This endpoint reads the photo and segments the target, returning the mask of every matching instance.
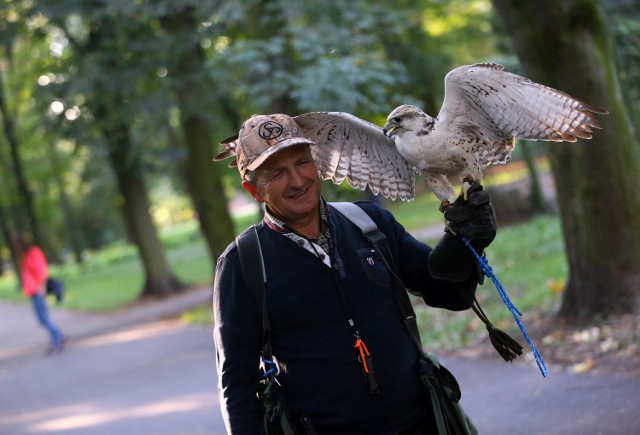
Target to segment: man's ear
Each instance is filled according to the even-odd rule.
[[[246,180],[242,182],[242,187],[253,197],[255,201],[259,203],[263,203],[265,201],[264,200],[258,191],[258,189],[256,185]]]

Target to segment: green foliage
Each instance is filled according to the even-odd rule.
[[[246,19],[250,27],[236,35],[230,34],[218,38],[218,53],[210,60],[216,80],[225,82],[234,91],[234,98],[249,104],[246,110],[266,111],[275,101],[286,99],[293,102],[290,112],[323,110],[346,111],[354,113],[374,113],[388,111],[388,101],[392,87],[404,79],[403,70],[397,63],[387,60],[378,33],[381,29],[368,1],[352,1],[347,9],[339,2],[271,2],[262,9],[253,2],[247,2],[247,13],[260,15],[262,19]],[[389,16],[400,15],[390,11]]]
[[[620,82],[625,90],[624,94],[631,111],[632,116],[637,120],[640,116],[640,9],[637,5],[635,15],[628,15],[623,11],[618,11],[610,16],[613,21],[613,32],[617,47],[620,65],[619,69],[620,73]]]
[[[106,158],[109,145],[100,134],[106,124],[120,121],[129,128],[140,167],[153,192],[155,208],[190,208],[186,200],[175,206],[174,197],[185,195],[184,183],[176,170],[186,161],[176,102],[171,94],[172,64],[177,51],[198,41],[206,56],[209,85],[200,87],[192,108],[212,120],[211,155],[218,141],[236,132],[241,122],[251,114],[277,110],[292,113],[321,110],[347,111],[380,124],[392,107],[403,102],[417,104],[435,115],[442,101],[444,75],[453,67],[466,63],[495,60],[513,62],[502,27],[497,26],[489,0],[384,0],[380,1],[288,0],[259,1],[255,0],[162,0],[154,2],[90,2],[74,0],[51,0],[44,2],[20,0],[0,2],[0,68],[4,74],[9,108],[16,117],[22,156],[39,215],[46,223],[46,232],[63,245],[71,239],[65,228],[59,192],[67,191],[76,228],[81,229],[86,248],[106,247],[81,266],[65,266],[60,270],[77,294],[92,295],[93,302],[80,302],[85,296],[78,296],[78,307],[116,306],[135,297],[126,292],[140,285],[140,267],[135,250],[121,241],[126,237],[119,212],[122,201]],[[211,272],[204,262],[196,225],[175,227],[163,236],[178,275],[189,282],[207,282]],[[411,204],[386,203],[409,230],[442,222],[434,195],[424,195]],[[637,96],[637,15],[630,15],[627,21],[620,15],[618,38],[631,97]],[[0,134],[0,204],[15,206],[19,201],[7,163],[4,139]],[[162,21],[187,9],[196,11],[190,31],[174,36],[163,31]],[[349,189],[346,184],[324,189],[331,200],[356,199],[366,194]],[[231,196],[239,184],[237,171],[228,169],[225,189]],[[58,156],[63,183],[53,182],[52,155]],[[257,216],[245,216],[243,222],[236,221],[236,231],[257,220]],[[96,102],[109,107],[108,116],[95,112]],[[101,281],[94,284],[85,272],[94,270]],[[197,77],[190,77],[182,86],[198,83]],[[12,283],[2,295],[14,295]],[[182,45],[170,38],[184,38]]]
[[[184,322],[194,324],[200,324],[209,325],[213,324],[213,313],[210,305],[208,305],[195,308],[184,313],[181,318]]]
[[[60,266],[51,266],[50,275],[59,277],[65,282],[66,290],[63,306],[70,309],[103,312],[113,311],[136,301],[139,295],[139,290],[143,284],[144,275],[141,264],[134,246],[123,242],[116,242],[89,254],[82,265],[69,262]],[[169,262],[179,278],[195,286],[211,285],[212,281],[213,271],[195,221],[178,224],[161,234],[163,244],[167,249]],[[0,299],[24,300],[22,293],[18,291],[15,275],[7,273],[0,281]]]
[[[171,179],[175,192],[185,192],[176,170],[184,158],[173,98],[170,94],[171,60],[177,56],[166,47],[187,47],[198,41],[207,57],[211,85],[201,88],[194,106],[223,129],[211,143],[234,132],[241,120],[253,113],[278,109],[294,113],[318,110],[343,110],[371,119],[380,119],[396,104],[407,102],[432,107],[439,103],[445,71],[468,58],[453,55],[462,46],[492,46],[479,40],[487,36],[487,12],[482,0],[459,0],[450,6],[436,0],[372,2],[361,0],[345,3],[338,1],[223,1],[165,0],[154,2],[82,2],[75,0],[53,0],[45,2],[15,1],[0,4],[0,40],[10,67],[6,81],[12,112],[16,114],[21,151],[39,215],[45,220],[46,232],[63,245],[71,238],[63,225],[70,212],[86,246],[93,248],[124,237],[118,206],[120,199],[106,160],[108,143],[101,137],[101,128],[119,118],[128,125],[149,186],[160,184],[157,180]],[[164,18],[179,14],[189,8],[201,21],[193,23],[193,31],[180,34],[184,44],[172,44],[160,23]],[[54,144],[64,176],[62,185],[52,184],[49,147],[41,144]],[[8,171],[4,170],[0,200],[6,203],[18,203]],[[58,201],[62,189],[70,196],[71,209],[63,214]],[[95,113],[96,101],[118,109],[105,116]],[[429,29],[433,22],[459,23],[442,27],[436,36]]]

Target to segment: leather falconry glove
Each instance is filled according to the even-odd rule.
[[[444,209],[445,227],[447,231],[456,236],[467,238],[476,250],[481,253],[495,238],[497,228],[495,214],[491,205],[489,194],[485,191],[480,183],[474,182],[467,190],[465,195],[461,194],[454,202]]]
[[[468,247],[462,242],[461,237],[467,238],[476,251],[480,253],[492,242],[496,235],[496,221],[488,193],[484,191],[480,183],[475,182],[468,189],[466,193],[467,199],[462,193],[454,202],[443,209],[445,220],[445,234],[428,257],[428,265],[430,273],[434,278],[455,281],[464,281],[475,271],[478,277],[478,282],[482,284],[484,276],[479,270],[475,258]]]

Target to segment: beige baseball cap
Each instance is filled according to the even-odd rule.
[[[247,171],[254,171],[272,155],[277,152],[292,145],[307,144],[314,144],[314,142],[305,137],[301,129],[290,116],[283,114],[273,114],[269,115],[255,115],[245,121],[241,128],[235,146],[236,158],[238,169],[243,180]]]

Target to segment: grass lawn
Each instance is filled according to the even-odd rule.
[[[50,274],[60,278],[64,281],[66,288],[63,306],[70,309],[94,312],[107,312],[116,310],[137,300],[144,278],[142,266],[134,246],[123,242],[117,242],[98,251],[89,253],[84,264],[69,263],[62,265],[51,265]],[[213,281],[213,267],[195,221],[189,221],[161,231],[160,236],[165,247],[168,261],[178,278],[193,286],[204,286],[211,285]],[[27,302],[18,286],[17,279],[13,273],[6,273],[0,280],[0,299]],[[256,220],[256,216],[247,216],[235,221],[237,232]]]

